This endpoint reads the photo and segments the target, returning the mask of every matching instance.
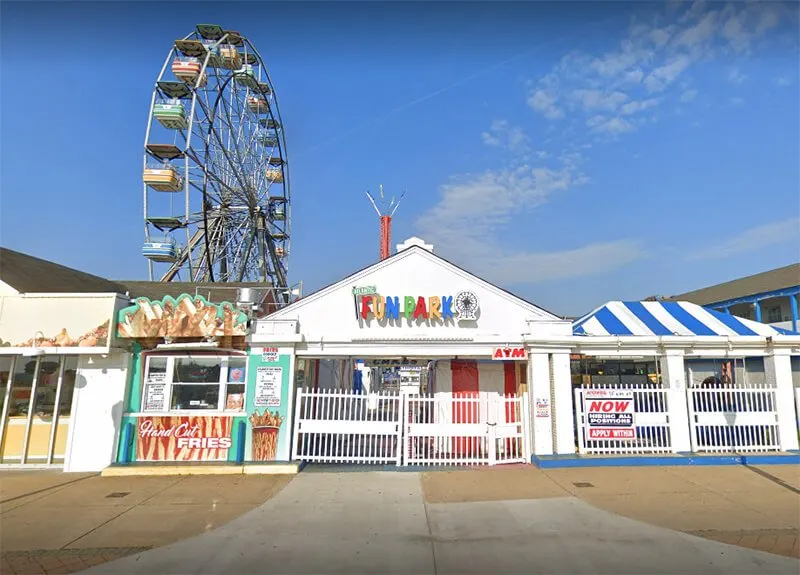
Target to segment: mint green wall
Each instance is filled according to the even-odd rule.
[[[142,375],[144,367],[144,358],[142,354],[142,347],[137,343],[133,343],[132,364],[129,381],[127,387],[127,400],[125,404],[125,412],[138,412],[141,406],[142,380]]]
[[[288,419],[288,404],[290,396],[290,371],[293,355],[281,354],[276,362],[262,362],[261,348],[256,348],[250,352],[247,369],[247,387],[245,403],[246,416],[234,417],[232,423],[232,446],[228,451],[228,461],[235,461],[241,441],[246,441],[245,450],[245,461],[251,460],[252,450],[252,434],[249,416],[256,410],[255,406],[256,376],[258,367],[281,367],[283,371],[281,385],[281,406],[266,408],[274,414],[276,410],[283,420],[279,432],[276,461],[288,461],[290,457],[291,430]],[[142,376],[144,368],[144,359],[140,346],[136,345],[133,351],[132,365],[125,400],[125,409],[118,439],[117,462],[122,462],[124,429],[129,424],[133,425],[131,436],[135,437],[138,418],[126,414],[140,412],[142,388]],[[245,437],[240,437],[238,424],[242,421],[246,422]],[[130,461],[136,461],[135,440],[129,451]],[[265,408],[258,408],[259,413],[263,413]]]
[[[289,449],[291,437],[291,430],[288,419],[288,407],[290,388],[289,382],[291,365],[293,356],[286,354],[279,354],[277,362],[266,362],[262,361],[261,347],[251,348],[248,364],[247,381],[247,391],[245,407],[247,413],[252,414],[257,408],[259,413],[263,413],[264,409],[268,409],[273,414],[277,411],[282,418],[282,422],[279,431],[276,461],[287,461],[291,458]],[[258,367],[282,367],[281,394],[280,407],[256,408],[254,403],[256,388],[256,376]],[[252,457],[252,435],[250,422],[248,418],[247,434],[248,442],[245,453],[245,460],[249,461]]]

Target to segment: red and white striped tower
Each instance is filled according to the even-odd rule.
[[[396,202],[393,196],[383,211],[379,207],[372,195],[367,190],[366,194],[379,217],[380,226],[379,255],[380,260],[384,260],[390,256],[392,218],[397,209],[401,200],[405,194],[405,191]],[[380,194],[380,202],[384,205],[385,199],[382,185],[379,186]]]

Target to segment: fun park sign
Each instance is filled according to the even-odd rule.
[[[373,318],[379,320],[399,320],[403,318],[410,320],[458,321],[469,320],[476,320],[479,307],[479,300],[473,292],[465,290],[460,291],[453,295],[436,296],[406,295],[384,296],[379,294],[375,286],[353,287],[356,317],[360,320],[367,320]]]
[[[635,407],[634,400],[629,391],[623,390],[601,389],[589,389],[584,391],[584,406],[586,437],[590,440],[627,440],[636,439],[635,416]]]

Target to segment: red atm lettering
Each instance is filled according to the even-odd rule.
[[[589,408],[589,412],[615,412],[617,413],[626,411],[630,404],[630,401],[614,401],[609,400],[605,401],[591,401]]]
[[[525,348],[520,347],[516,348],[497,348],[494,353],[493,358],[496,359],[524,359],[526,353]]]

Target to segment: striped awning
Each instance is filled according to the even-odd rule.
[[[661,301],[629,302],[611,301],[573,322],[573,334],[591,336],[768,336],[780,335],[800,335],[798,333],[708,309],[689,302]]]

